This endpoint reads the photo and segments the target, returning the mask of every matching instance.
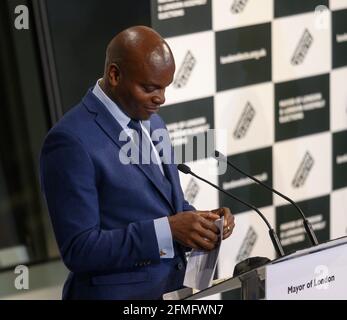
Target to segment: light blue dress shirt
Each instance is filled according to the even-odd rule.
[[[160,254],[161,258],[174,258],[174,253],[172,237],[170,226],[167,217],[163,217],[154,220],[154,225]],[[99,85],[100,78],[93,89],[93,93],[103,104],[119,124],[127,133],[129,128],[128,125],[131,119],[119,108],[117,104],[106,95]],[[148,131],[150,120],[146,121],[141,121],[141,126],[143,131],[148,137],[151,142],[149,131]],[[153,144],[153,151],[155,152],[161,172],[164,174],[161,161],[156,149]]]

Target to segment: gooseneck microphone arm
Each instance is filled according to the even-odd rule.
[[[197,175],[193,172],[191,170],[187,165],[183,164],[178,164],[180,165],[177,165],[178,170],[185,174],[189,174],[206,183],[235,200],[243,204],[249,208],[255,211],[256,211],[266,224],[269,230],[269,235],[270,237],[277,254],[281,257],[285,255],[282,246],[278,237],[278,236],[265,217],[260,211],[260,210],[255,207],[252,205],[242,200],[228,192],[217,186],[205,179]]]
[[[300,208],[294,201],[278,191],[270,187],[253,176],[245,172],[237,167],[227,159],[227,157],[223,155],[223,154],[216,150],[215,150],[214,154],[214,158],[218,161],[223,161],[225,162],[234,169],[240,173],[246,176],[265,188],[281,197],[286,200],[290,203],[295,207],[302,217],[304,227],[312,245],[317,245],[319,244],[316,236],[314,232],[311,224],[306,217],[303,212]]]

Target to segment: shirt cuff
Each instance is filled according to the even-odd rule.
[[[167,258],[172,258],[174,257],[174,253],[172,237],[170,226],[167,217],[164,217],[156,219],[155,218],[154,223],[155,231],[159,248],[160,258],[164,259]]]

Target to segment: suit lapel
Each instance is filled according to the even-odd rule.
[[[180,189],[181,188],[177,173],[177,167],[174,160],[174,149],[171,144],[164,147],[171,151],[169,152],[164,152],[164,156],[165,160],[162,164],[165,174],[172,187],[172,199],[175,209],[175,214],[178,210],[178,205],[179,201]],[[163,129],[162,127],[156,126],[154,122],[152,120],[150,129],[151,135],[152,136],[154,130],[159,129]],[[166,131],[167,135],[169,135],[170,134]],[[169,155],[170,159],[167,159]]]
[[[119,148],[119,152],[123,152],[121,148],[127,144],[129,140],[121,141],[124,139],[120,139],[120,135],[123,129],[119,123],[113,117],[99,99],[89,90],[87,94],[83,99],[83,102],[89,112],[95,113],[95,120],[98,125],[102,130]],[[174,211],[174,207],[164,191],[162,185],[161,181],[154,175],[149,165],[143,164],[132,164],[140,169],[143,173],[153,184],[159,192],[165,199],[169,204],[172,210]]]
[[[172,199],[175,209],[175,214],[178,210],[179,192],[178,188],[180,188],[180,184],[175,177],[176,177],[176,173],[175,175],[177,169],[175,164],[173,163],[169,164],[163,164],[163,167],[166,175],[168,179],[171,184],[173,190],[172,191]]]

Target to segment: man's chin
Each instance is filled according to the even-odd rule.
[[[146,109],[145,113],[141,116],[144,118],[141,120],[149,120],[151,116],[157,113],[158,111],[159,110],[154,110]]]

